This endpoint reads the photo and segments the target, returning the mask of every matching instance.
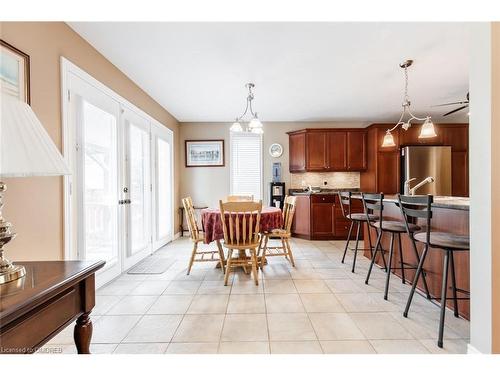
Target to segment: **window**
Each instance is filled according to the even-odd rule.
[[[230,165],[231,187],[231,194],[238,195],[252,194],[255,199],[262,199],[262,137],[260,134],[237,132],[232,132],[230,139]]]

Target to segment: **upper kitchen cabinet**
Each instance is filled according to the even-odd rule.
[[[360,131],[347,131],[347,170],[352,171],[359,171],[367,169],[367,153],[366,149],[367,145],[367,132],[364,130]]]
[[[307,171],[322,171],[328,168],[328,156],[327,139],[328,133],[324,132],[306,132],[306,167]]]
[[[366,129],[307,129],[289,133],[290,172],[296,172],[315,171],[319,172],[338,171],[361,171],[367,168],[366,133]]]
[[[328,169],[334,171],[343,171],[347,170],[348,166],[347,157],[347,132],[328,132],[328,144],[329,158]]]
[[[301,172],[305,171],[306,167],[306,132],[296,132],[292,134],[289,134],[289,168],[290,172]]]

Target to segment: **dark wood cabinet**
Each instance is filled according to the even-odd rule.
[[[337,194],[323,194],[301,195],[297,196],[297,204],[292,227],[292,234],[297,237],[313,240],[323,240],[346,239],[351,222],[343,217]],[[352,212],[363,212],[361,201],[357,200],[353,200]],[[355,238],[355,233],[351,233],[351,238]]]
[[[290,134],[289,137],[289,168],[290,172],[303,171],[306,169],[306,135],[305,131],[300,133]]]
[[[332,171],[344,171],[348,169],[347,160],[347,132],[328,132],[328,142],[329,158],[328,169]]]
[[[308,132],[306,135],[306,169],[309,171],[322,171],[328,168],[328,160],[327,137],[328,133],[324,132]]]
[[[452,196],[458,196],[469,197],[469,188],[468,165],[468,155],[467,151],[452,151]]]
[[[367,167],[366,148],[367,136],[366,131],[351,131],[347,133],[347,169],[351,171],[356,171],[365,170]]]
[[[329,239],[334,237],[335,233],[334,219],[335,211],[335,205],[332,203],[311,203],[311,220],[312,218],[311,233],[312,237],[316,239],[323,239],[321,238]]]
[[[367,167],[367,152],[366,148],[367,138],[365,129],[306,129],[289,133],[289,155],[290,163],[289,168],[290,172],[298,172],[315,171],[319,172],[340,171],[364,171]]]

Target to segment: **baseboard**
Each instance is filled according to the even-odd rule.
[[[467,354],[482,354],[481,352],[469,343],[467,345]]]
[[[181,232],[178,232],[174,234],[173,240],[179,239],[181,236]]]

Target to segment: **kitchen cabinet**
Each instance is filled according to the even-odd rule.
[[[351,131],[347,133],[347,169],[350,171],[356,171],[365,170],[367,166],[366,149],[367,136],[365,131]]]
[[[306,136],[305,132],[300,132],[293,134],[289,135],[289,168],[290,172],[303,171],[306,169],[306,159],[305,155],[306,151]]]
[[[337,194],[334,193],[330,194],[321,194],[297,195],[297,204],[292,227],[292,234],[296,237],[313,240],[322,240],[345,239],[347,238],[348,233],[351,222],[343,217],[342,211]],[[363,213],[362,205],[360,200],[353,200],[352,212]],[[351,238],[355,238],[355,233],[351,233]]]
[[[306,135],[306,167],[308,171],[322,171],[328,168],[327,132],[308,132]]]
[[[328,142],[329,158],[328,169],[332,171],[343,171],[347,170],[348,166],[347,159],[347,132],[328,132]]]
[[[305,129],[299,131],[289,132],[289,156],[290,162],[289,169],[291,173],[311,171],[316,172],[345,171],[361,171],[367,169],[367,152],[366,148],[367,138],[365,129]]]

